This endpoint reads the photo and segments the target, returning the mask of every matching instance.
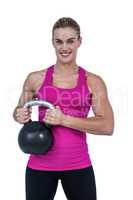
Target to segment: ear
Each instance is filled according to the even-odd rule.
[[[79,40],[79,46],[77,47],[80,47],[82,43],[82,37],[80,37]]]

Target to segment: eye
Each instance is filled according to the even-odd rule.
[[[69,40],[66,42],[70,44],[74,43],[74,40]]]
[[[55,44],[62,44],[62,42],[63,41],[59,40],[54,41],[57,43]]]

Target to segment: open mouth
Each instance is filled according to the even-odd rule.
[[[66,52],[68,53],[60,53],[61,56],[65,58],[68,57],[70,57],[68,56],[72,53],[70,52]]]

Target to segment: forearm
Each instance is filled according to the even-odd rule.
[[[13,117],[16,122],[17,122],[17,116],[16,115],[17,109],[21,107],[22,106],[16,106],[16,107],[13,112]]]
[[[62,121],[62,124],[63,126],[75,129],[82,131],[84,131],[88,133],[99,135],[111,135],[113,131],[113,127],[110,125],[109,124],[108,120],[102,117],[98,116],[91,117],[87,118],[80,118],[74,117],[67,115],[66,114]]]
[[[29,101],[33,99],[33,97],[34,93],[32,92],[30,92],[24,91],[20,97],[17,105],[13,112],[13,117],[16,122],[17,120],[17,116],[16,115],[18,107],[19,108],[23,108],[24,104]]]

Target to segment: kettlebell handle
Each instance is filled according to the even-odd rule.
[[[46,101],[42,100],[33,100],[26,102],[23,107],[26,108],[38,105],[38,106],[42,106],[46,107],[50,109],[54,109],[54,106],[50,103]]]

